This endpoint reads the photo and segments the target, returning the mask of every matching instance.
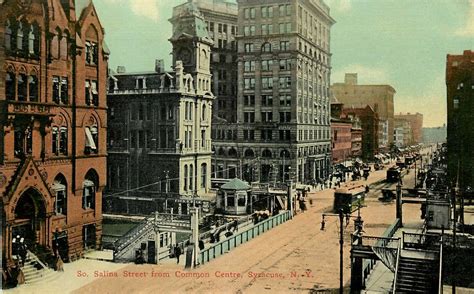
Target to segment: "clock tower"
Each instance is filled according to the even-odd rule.
[[[211,93],[211,75],[210,68],[211,48],[213,41],[209,36],[206,23],[196,5],[190,0],[183,8],[179,15],[169,20],[173,26],[173,36],[168,40],[172,43],[173,49],[173,66],[178,61],[182,61],[184,72],[192,75],[194,82],[194,87],[198,95],[202,95],[206,93]]]

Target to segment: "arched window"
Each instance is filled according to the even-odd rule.
[[[265,149],[264,151],[263,149],[262,156],[264,158],[270,158],[272,157],[272,153],[269,149]]]
[[[222,147],[218,149],[218,155],[221,156],[225,156],[226,155],[225,151]]]
[[[262,52],[270,52],[272,51],[271,44],[269,43],[264,43],[262,46]]]
[[[7,20],[5,27],[5,47],[7,51],[10,51],[12,48],[12,31],[11,24],[9,20]]]
[[[205,121],[206,121],[206,104],[203,104],[202,107],[202,120]]]
[[[17,40],[16,48],[21,51],[22,49],[23,51],[23,25],[20,21],[20,23],[18,23],[17,34],[16,36]]]
[[[67,213],[67,183],[65,178],[62,174],[58,174],[55,178],[52,187],[52,189],[56,196],[55,207],[55,213],[57,214],[61,214],[66,215]]]
[[[289,151],[285,149],[286,150],[282,150],[280,153],[280,157],[283,158],[289,158],[290,156],[290,155]]]
[[[65,33],[61,35],[61,38],[59,42],[59,55],[60,59],[65,60],[67,60],[68,46],[68,35]]]
[[[18,101],[26,101],[27,97],[27,82],[28,80],[26,75],[22,73],[18,75],[18,83],[17,81],[18,87]]]
[[[98,129],[96,125],[92,125],[94,126],[86,127],[85,130],[86,143],[85,146],[85,152],[86,154],[93,153],[98,153],[98,146],[99,148],[98,141]]]
[[[235,148],[230,148],[230,150],[228,152],[228,156],[231,157],[237,157],[237,152]]]
[[[188,189],[188,166],[186,165],[184,165],[184,177],[183,175],[184,181],[184,191],[187,191]]]
[[[244,156],[248,158],[253,158],[255,155],[253,150],[252,149],[249,149],[245,150]]]
[[[35,74],[33,74],[28,77],[28,87],[29,91],[28,95],[29,97],[29,101],[34,102],[38,102],[38,80]]]
[[[99,178],[97,172],[92,169],[87,172],[83,183],[83,187],[82,208],[85,209],[95,209],[95,198],[97,189],[99,182]]]
[[[16,92],[16,78],[14,73],[10,71],[11,72],[7,72],[6,77],[6,82],[5,89],[6,99],[9,100],[15,100]]]
[[[192,191],[194,190],[193,183],[194,171],[193,166],[194,165],[190,164],[189,169],[189,190]]]
[[[35,27],[32,25],[31,24],[28,34],[28,50],[29,54],[35,54],[35,38],[36,40],[35,31]]]
[[[206,163],[202,163],[201,166],[201,188],[206,188],[207,184],[207,165]]]

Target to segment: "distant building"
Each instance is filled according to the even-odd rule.
[[[417,112],[417,113],[413,114],[409,113],[404,114],[400,113],[395,115],[394,118],[397,119],[403,119],[409,122],[410,124],[411,129],[412,133],[412,139],[410,143],[411,144],[416,144],[421,143],[423,138],[422,139],[423,133],[422,135],[423,121],[423,114]]]
[[[109,173],[108,194],[114,196],[107,199],[105,210],[129,213],[147,214],[152,211],[169,211],[174,207],[174,213],[187,214],[191,203],[203,203],[209,199],[211,159],[211,123],[213,99],[210,67],[211,49],[213,42],[209,37],[205,23],[199,11],[190,3],[173,24],[173,35],[170,40],[173,46],[173,72],[162,72],[162,66],[158,66],[154,72],[132,73],[124,73],[122,68],[119,73],[111,75],[108,94],[109,112],[109,154],[108,167]]]
[[[331,157],[329,87],[330,83],[330,29],[334,21],[329,14],[329,7],[321,1],[285,0],[262,2],[246,0],[238,0],[238,57],[237,61],[238,77],[238,84],[236,114],[237,124],[221,124],[213,130],[213,134],[216,158],[212,166],[217,178],[231,178],[236,175],[248,181],[272,182],[292,179],[302,183],[328,176]]]
[[[375,155],[379,152],[378,144],[379,142],[378,137],[379,131],[378,133],[379,122],[377,113],[373,110],[371,106],[367,105],[366,107],[362,108],[343,108],[343,114],[348,117],[359,117],[362,131],[362,158],[368,160],[373,160]]]
[[[350,119],[344,118],[342,112],[343,104],[337,101],[337,99],[333,96],[331,99],[331,132],[332,154],[332,158],[333,164],[341,163],[352,158],[352,136],[351,132],[352,128],[352,122]]]
[[[396,135],[396,139],[395,143],[397,147],[404,147],[412,145],[414,142],[413,140],[412,125],[409,120],[400,118],[396,118],[394,122],[396,123],[394,124],[395,128],[394,135]]]
[[[435,143],[444,143],[446,142],[447,134],[447,127],[445,123],[442,127],[422,128],[423,138],[422,142],[426,144]]]
[[[106,184],[106,137],[107,123],[106,82],[109,52],[104,40],[104,31],[92,1],[0,1],[0,12],[0,186],[2,217],[2,258],[7,267],[12,266],[12,241],[18,234],[34,254],[38,248],[57,250],[64,260],[80,258],[88,248],[97,248],[101,247],[102,223],[102,192]]]
[[[379,120],[378,133],[378,148],[387,150],[389,146],[393,141],[394,119],[394,96],[396,92],[392,86],[388,85],[359,85],[357,81],[357,73],[346,73],[345,79],[345,83],[334,83],[331,88],[332,91],[339,101],[345,105],[345,107],[363,108],[368,104],[376,112]]]
[[[349,117],[349,120],[350,118],[352,122],[351,137],[351,154],[353,158],[361,158],[362,156],[362,141],[363,143],[362,136],[363,132],[360,119],[360,118],[356,116],[354,117]]]
[[[447,112],[448,110],[447,123],[448,171],[448,178],[453,182],[458,182],[461,195],[470,194],[470,197],[474,196],[474,128],[474,51],[465,50],[462,55],[447,55],[446,68],[447,104]]]

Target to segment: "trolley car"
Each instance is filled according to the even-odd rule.
[[[333,210],[336,214],[342,210],[346,214],[350,213],[358,208],[358,205],[364,202],[366,188],[362,185],[358,185],[360,186],[347,187],[336,189],[334,195],[334,203]]]

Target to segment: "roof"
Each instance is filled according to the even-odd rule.
[[[250,189],[250,185],[249,185],[245,182],[237,178],[234,178],[227,183],[221,186],[221,189],[230,190],[246,190]]]

